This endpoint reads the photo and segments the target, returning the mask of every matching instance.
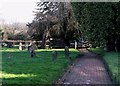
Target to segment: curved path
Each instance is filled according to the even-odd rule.
[[[104,65],[100,59],[99,58],[98,60],[99,56],[93,53],[88,51],[85,49],[80,49],[80,52],[85,55],[81,56],[83,57],[77,58],[77,59],[74,63],[69,69],[63,76],[59,81],[58,83],[61,84],[112,84],[111,80],[104,66]]]

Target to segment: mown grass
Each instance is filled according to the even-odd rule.
[[[104,56],[105,50],[104,52],[103,48],[89,48],[88,50],[92,51],[93,52],[94,52],[99,55]]]
[[[2,82],[4,84],[51,84],[56,80],[57,80],[59,76],[64,70],[68,65],[70,61],[69,59],[65,58],[64,54],[64,50],[62,49],[53,49],[56,50],[58,53],[58,57],[56,61],[54,62],[53,63],[51,54],[52,50],[43,49],[37,50],[37,57],[33,58],[30,58],[30,55],[28,51],[27,50],[21,51],[20,51],[17,49],[13,49],[3,48],[0,52],[2,52],[2,56],[0,60],[2,60],[2,71],[0,73],[0,78],[3,79]],[[75,58],[79,53],[78,51],[74,49],[70,49],[70,56],[72,59],[76,59]]]
[[[113,77],[114,80],[118,82],[116,83],[119,83],[120,85],[120,74],[119,76],[120,72],[119,70],[120,66],[119,63],[120,51],[119,53],[117,52],[111,51],[113,52],[106,52],[101,48],[91,48],[88,50],[92,50],[91,51],[103,56],[104,61],[105,60],[109,67],[112,73]]]

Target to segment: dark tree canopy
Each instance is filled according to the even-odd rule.
[[[120,2],[118,3],[106,2],[108,3],[102,2],[104,3],[95,2],[79,3],[77,3],[73,2],[72,4],[75,16],[80,25],[80,28],[82,32],[83,37],[84,36],[86,36],[89,41],[89,42],[93,44],[93,46],[99,46],[107,44],[106,45],[107,49],[110,50],[114,50],[117,45],[117,48],[119,48],[120,42]]]
[[[78,27],[78,23],[77,23],[73,14],[72,9],[70,3],[62,2],[38,2],[37,4],[38,8],[36,13],[35,11],[35,18],[32,23],[29,23],[28,25],[30,29],[29,29],[28,33],[30,33],[32,38],[39,40],[41,40],[42,38],[43,43],[43,47],[46,43],[44,42],[51,37],[54,38],[59,38],[63,40],[64,40],[64,41],[66,45],[69,45],[69,41],[72,40],[77,40],[80,36],[80,32]]]

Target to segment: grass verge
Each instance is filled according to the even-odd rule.
[[[116,83],[117,82],[119,85],[120,83],[120,74],[119,76],[120,72],[119,70],[120,66],[119,63],[120,51],[119,53],[117,52],[112,51],[114,52],[106,52],[101,48],[90,48],[89,50],[98,54],[102,56],[103,56],[103,58],[107,64],[108,65],[110,72],[111,70],[112,76],[112,77]]]

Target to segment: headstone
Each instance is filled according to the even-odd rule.
[[[77,41],[75,41],[75,49],[77,49]]]
[[[69,50],[68,46],[65,46],[65,57],[69,57]]]
[[[32,44],[31,42],[29,43],[28,44],[28,51],[30,51],[30,48]]]
[[[107,51],[107,46],[105,44],[103,49],[105,50],[103,51]]]
[[[19,46],[19,50],[22,50],[22,43],[20,41]]]
[[[57,58],[57,52],[56,51],[52,51],[52,61],[55,61]]]
[[[12,48],[12,42],[6,42],[7,46],[7,48]]]
[[[28,47],[29,45],[26,41],[25,43],[25,49],[28,50]]]
[[[87,80],[86,83],[86,84],[90,84],[91,80]]]
[[[107,49],[108,48],[104,47],[104,51],[107,51]]]

